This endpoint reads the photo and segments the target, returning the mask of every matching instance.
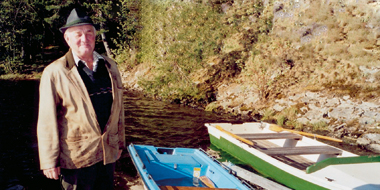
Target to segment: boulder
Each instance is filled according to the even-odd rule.
[[[366,145],[366,149],[367,149],[375,153],[380,154],[380,144],[371,144],[367,146]]]

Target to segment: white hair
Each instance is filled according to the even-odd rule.
[[[92,26],[94,34],[96,35],[96,31],[97,31],[94,25],[88,24]],[[67,31],[68,31],[73,27],[70,27],[66,29],[64,33],[64,37],[65,36]]]

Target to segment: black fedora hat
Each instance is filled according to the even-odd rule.
[[[99,25],[93,23],[93,22],[90,17],[86,15],[86,14],[83,10],[76,8],[74,8],[67,19],[66,24],[62,27],[59,30],[63,33],[69,28],[74,26],[87,25],[89,24],[94,26],[97,30],[99,27]]]

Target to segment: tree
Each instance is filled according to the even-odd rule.
[[[107,55],[108,57],[112,57],[112,54],[107,41],[106,35],[104,30],[101,31],[101,37],[104,45],[105,51],[106,49]],[[103,13],[101,9],[96,9],[97,11],[97,15],[101,18],[103,18]],[[100,24],[102,30],[104,27],[104,22],[102,22]],[[96,4],[100,5],[98,0],[95,0]]]
[[[101,25],[101,39],[97,39],[97,43],[103,43],[105,47],[104,49],[110,57],[111,55],[111,49],[119,49],[129,47],[133,41],[137,23],[137,19],[130,19],[129,7],[137,5],[132,4],[141,0],[118,0],[114,1],[102,0],[85,0],[87,1],[71,0],[64,1],[56,0],[43,0],[39,1],[19,0],[0,1],[0,37],[2,40],[0,43],[0,74],[7,73],[21,72],[23,67],[27,65],[37,65],[50,63],[54,59],[61,55],[57,51],[63,52],[67,51],[63,37],[59,30],[65,23],[68,15],[74,7],[87,7],[88,15],[92,15],[93,21]],[[52,52],[54,56],[48,57],[46,51],[50,51],[52,46],[57,47],[56,52]],[[106,33],[110,41],[106,40]],[[112,32],[107,33],[110,28]]]

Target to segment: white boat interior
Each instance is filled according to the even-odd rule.
[[[268,161],[273,158],[278,161],[269,161],[275,164],[286,165],[281,167],[287,170],[297,170],[293,174],[306,174],[306,169],[314,164],[329,158],[355,157],[359,155],[334,147],[311,138],[292,133],[286,131],[278,132],[270,130],[268,123],[255,122],[255,123],[232,124],[230,123],[212,123],[210,126],[218,127],[219,126],[226,131],[243,138],[254,143],[253,146],[240,142],[245,147],[252,147],[255,155],[261,156]],[[363,187],[363,189],[380,189],[380,162],[374,162],[370,163],[355,163],[330,165],[306,175],[313,177],[337,183],[345,186],[358,187]]]

